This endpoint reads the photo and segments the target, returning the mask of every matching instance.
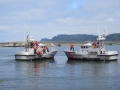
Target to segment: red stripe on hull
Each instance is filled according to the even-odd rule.
[[[74,57],[72,54],[72,53],[69,52],[69,54],[73,59]]]

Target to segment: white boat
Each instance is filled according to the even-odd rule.
[[[116,51],[107,51],[104,47],[104,42],[102,42],[106,39],[105,34],[104,32],[104,34],[100,36],[97,38],[97,42],[96,43],[94,42],[93,44],[89,43],[81,45],[81,49],[79,51],[69,50],[64,50],[65,53],[69,60],[70,59],[78,59],[81,60],[79,59],[84,60],[97,60],[95,61],[100,60],[109,60],[107,61],[112,60],[117,60],[118,58],[118,52]]]
[[[54,58],[54,57],[57,52],[57,51],[54,47],[50,48],[48,48],[49,50],[50,51],[44,50],[44,53],[43,50],[45,48],[45,44],[38,44],[36,52],[34,48],[35,47],[30,47],[30,44],[29,44],[32,40],[34,42],[36,41],[32,38],[33,39],[29,38],[29,35],[27,34],[26,42],[25,49],[23,51],[19,51],[16,53],[15,54],[15,60],[29,60],[42,59],[49,59]],[[36,53],[39,52],[41,53]]]

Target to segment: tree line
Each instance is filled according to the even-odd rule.
[[[63,34],[55,36],[51,39],[44,38],[40,40],[43,41],[62,41],[66,42],[67,40],[67,42],[72,41],[92,41],[96,40],[98,36],[96,35],[82,34],[73,34],[69,35],[65,34]],[[115,34],[110,34],[106,36],[106,41],[120,41],[120,33],[113,33]]]

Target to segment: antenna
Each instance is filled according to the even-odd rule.
[[[24,21],[24,42],[26,38],[25,35],[25,19]]]
[[[104,31],[103,30],[103,35],[106,36],[105,32],[106,28],[106,25],[105,27],[104,25],[105,29],[103,29]]]

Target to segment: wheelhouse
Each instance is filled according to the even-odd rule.
[[[92,46],[92,44],[90,43],[86,43],[88,44],[81,45],[81,49],[85,49],[93,47]]]

